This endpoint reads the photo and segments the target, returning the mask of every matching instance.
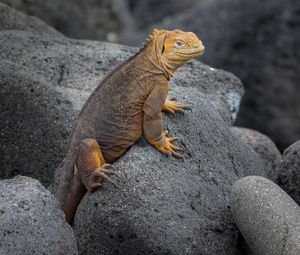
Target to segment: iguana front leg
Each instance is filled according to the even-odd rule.
[[[173,98],[169,100],[167,99],[164,103],[162,107],[162,111],[167,112],[173,114],[176,112],[184,113],[184,110],[191,110],[191,108],[181,103],[175,102],[177,101]]]
[[[156,86],[152,91],[146,100],[144,104],[143,113],[143,132],[144,136],[148,142],[161,152],[165,154],[172,155],[179,158],[183,156],[178,152],[183,150],[170,143],[177,138],[168,137],[168,131],[163,131],[163,123],[161,110],[166,99],[167,93],[167,86],[161,86],[163,87]]]

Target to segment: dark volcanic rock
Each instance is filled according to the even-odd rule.
[[[207,50],[201,59],[207,64],[228,70],[239,76],[244,84],[247,92],[242,103],[238,121],[239,125],[255,129],[269,136],[282,150],[300,138],[300,128],[299,113],[300,105],[298,83],[300,76],[300,14],[300,1],[290,0],[267,0],[263,1],[257,0],[250,1],[238,0],[201,0],[193,8],[176,15],[167,17],[162,21],[143,30],[130,36],[130,43],[140,43],[153,27],[172,28],[179,28],[196,32],[202,39]]]
[[[74,229],[78,239],[80,254],[93,254],[100,250],[107,254],[238,254],[235,246],[237,239],[237,233],[232,221],[228,201],[228,193],[233,183],[242,176],[251,175],[256,173],[263,174],[263,168],[257,156],[235,136],[231,134],[230,130],[205,97],[194,96],[196,89],[185,89],[185,93],[178,93],[184,87],[176,86],[172,91],[177,95],[179,100],[187,102],[192,106],[193,112],[171,118],[165,116],[165,124],[172,134],[180,139],[176,144],[185,149],[184,159],[180,160],[173,158],[167,158],[143,141],[133,146],[119,161],[114,163],[117,175],[118,188],[108,183],[101,189],[84,197],[79,207],[75,217]],[[89,244],[93,239],[93,245]]]
[[[17,64],[2,59],[0,62],[0,78],[1,82],[0,95],[1,118],[0,127],[0,134],[1,142],[0,147],[1,157],[0,162],[1,174],[1,178],[8,178],[20,174],[37,178],[45,185],[49,185],[55,168],[62,157],[66,146],[63,142],[67,140],[72,125],[71,106],[68,100],[64,100],[60,92],[53,90],[49,90],[48,83],[40,76]]]
[[[125,31],[129,32],[133,24],[130,14],[127,10],[126,3],[122,0],[103,0],[99,1],[91,0],[84,0],[86,1],[77,0],[2,0],[2,2],[24,13],[38,17],[62,33],[73,38],[98,39],[112,41],[117,41]]]
[[[183,1],[173,0],[163,0],[165,1],[155,0],[142,1],[136,0],[126,0],[128,7],[128,9],[136,21],[136,28],[141,29],[139,28],[147,27],[155,22],[157,22],[163,18],[170,15],[175,15],[189,9],[193,7],[198,0],[187,0]]]
[[[300,207],[281,189],[274,183],[264,178],[256,176],[251,176],[240,179],[233,185],[230,202],[232,211],[238,227],[250,248],[257,255],[296,255],[300,254]]]
[[[1,3],[0,4],[0,30],[23,30],[36,32],[41,33],[54,34],[52,35],[58,36],[61,34],[51,27],[47,25],[42,21],[35,17],[26,15],[15,10]]]
[[[68,136],[71,130],[73,121],[90,94],[108,72],[135,52],[138,49],[118,45],[99,42],[72,40],[60,35],[40,33],[36,30],[32,31],[32,26],[28,24],[28,31],[18,31],[13,23],[13,19],[9,19],[9,25],[3,23],[3,27],[13,28],[13,30],[0,30],[0,121],[0,135],[1,139],[0,148],[0,178],[7,178],[20,174],[31,176],[40,180],[44,184],[48,186],[56,168],[65,155]],[[191,91],[192,98],[184,97],[183,101],[187,103],[192,99],[198,100],[202,97],[208,98],[212,104],[212,108],[217,108],[228,124],[233,122],[237,113],[240,99],[243,93],[243,86],[236,77],[229,73],[211,68],[196,61],[192,61],[180,70],[171,83],[171,87],[180,86],[180,92],[184,94],[187,88]],[[16,12],[2,5],[8,16],[10,11]],[[22,30],[27,29],[24,24]]]
[[[58,203],[52,194],[48,191],[36,180],[26,177],[19,176],[12,179],[0,181],[0,254],[10,255],[23,254],[21,255],[46,254],[60,255],[67,254],[78,254],[77,246],[73,230],[66,222],[63,213],[59,207]]]
[[[285,190],[300,206],[300,140],[293,144],[284,151],[281,164],[279,165],[278,176],[277,183],[278,181],[279,186]]]
[[[279,165],[281,161],[281,155],[275,144],[266,136],[254,130],[238,127],[232,127],[231,130],[234,134],[238,136],[239,138],[253,149],[263,161],[265,166],[266,176],[270,179],[275,182],[277,178]]]

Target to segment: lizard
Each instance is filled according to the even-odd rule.
[[[168,82],[178,68],[188,61],[202,55],[205,49],[202,42],[194,33],[175,30],[154,29],[152,33],[138,52],[107,75],[90,96],[79,114],[70,136],[66,155],[62,163],[62,173],[56,193],[57,198],[65,214],[66,220],[69,224],[72,224],[77,207],[83,197],[88,190],[93,191],[102,185],[104,180],[112,181],[110,177],[113,173],[111,164],[121,157],[142,135],[152,146],[162,153],[176,157],[182,157],[183,150],[172,143],[177,137],[170,137],[167,130],[163,130],[162,111],[172,113],[185,111],[188,107],[174,100],[167,99],[169,88]]]

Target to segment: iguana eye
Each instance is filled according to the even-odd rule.
[[[184,44],[184,42],[180,40],[176,40],[175,43],[176,46],[179,47],[183,46]]]

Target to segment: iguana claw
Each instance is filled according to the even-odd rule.
[[[178,137],[167,137],[167,136],[169,132],[166,130],[162,132],[162,137],[157,141],[152,141],[151,144],[158,150],[163,153],[171,156],[171,155],[177,158],[182,158],[183,156],[179,153],[177,152],[183,152],[183,149],[176,146],[171,143],[172,142],[178,139],[176,138]]]
[[[173,99],[174,100],[166,100],[162,108],[162,111],[169,112],[167,113],[175,114],[175,112],[184,113],[184,110],[193,110],[190,107],[186,106],[183,104],[177,102]]]
[[[108,169],[107,171],[107,168],[111,168],[113,167],[109,164],[104,164],[103,166],[96,169],[91,173],[87,179],[85,186],[89,189],[87,190],[94,190],[101,186],[102,186],[103,179],[113,184],[118,187],[118,186],[109,176],[109,175],[113,175],[117,176],[118,175]]]

